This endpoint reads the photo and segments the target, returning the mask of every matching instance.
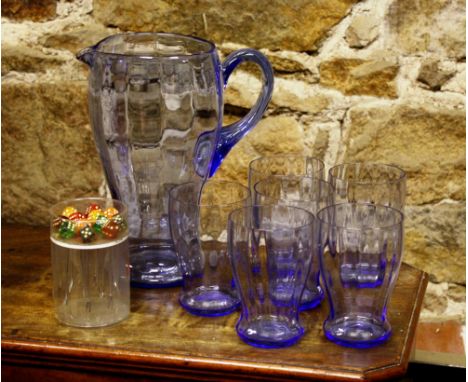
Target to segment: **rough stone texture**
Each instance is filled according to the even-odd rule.
[[[47,34],[40,39],[41,44],[46,47],[58,49],[65,49],[75,53],[84,48],[95,44],[104,38],[116,32],[106,28],[101,25],[92,23],[94,24],[87,24],[76,27],[67,28],[61,34]]]
[[[282,57],[277,55],[267,54],[267,58],[277,73],[295,73],[304,71],[308,71],[308,68],[301,62],[297,60],[287,57]]]
[[[448,57],[460,59],[466,56],[466,46],[465,42],[466,28],[466,17],[465,0],[421,0],[416,2],[404,0],[395,0],[391,5],[388,14],[388,18],[392,35],[391,43],[399,50],[406,54],[418,54],[428,52],[443,52]]]
[[[247,72],[236,70],[231,75],[228,81],[228,84],[224,92],[224,102],[227,104],[248,109],[250,109],[255,103],[259,94],[261,86],[261,82],[259,78]]]
[[[430,89],[435,91],[440,90],[443,85],[455,74],[456,70],[455,68],[444,68],[440,61],[432,60],[427,60],[422,64],[417,80],[427,85]]]
[[[256,151],[261,155],[271,155],[279,153],[296,152],[301,152],[304,150],[303,137],[303,132],[301,127],[297,121],[293,118],[288,116],[274,116],[263,119],[251,133],[249,138],[249,142]]]
[[[273,68],[275,76],[283,78],[293,77],[297,79],[302,79],[310,83],[318,83],[318,71],[317,64],[312,60],[309,54],[291,51],[272,51],[265,49],[261,49],[262,53],[265,54]],[[239,44],[225,43],[217,46],[221,59],[224,60],[228,55],[236,50],[245,47]],[[239,68],[252,74],[257,75],[260,73],[257,66],[248,62],[246,66],[244,62]]]
[[[270,106],[272,108],[282,108],[305,113],[315,114],[324,110],[330,104],[330,97],[319,91],[311,85],[302,81],[277,78],[275,81],[275,85]],[[258,77],[246,72],[241,71],[233,73],[228,82],[228,85],[224,94],[225,103],[231,105],[249,109],[254,105],[258,97],[262,83]]]
[[[379,23],[378,19],[375,16],[367,14],[363,14],[357,16],[353,19],[346,32],[345,37],[347,42],[350,47],[355,48],[363,48],[367,46],[371,43],[377,38],[379,33],[378,29]]]
[[[421,107],[412,107],[405,105],[393,105],[388,107],[378,106],[358,106],[350,109],[345,125],[347,137],[342,147],[346,153],[343,161],[361,161],[366,160],[397,164],[407,172],[407,205],[436,202],[448,198],[459,200],[465,200],[465,114],[463,110],[449,110],[445,108]]]
[[[28,72],[36,72],[38,71],[43,72],[55,66],[56,67],[64,63],[64,59],[58,55],[46,54],[40,50],[26,45],[11,45],[7,43],[2,44],[1,55],[2,56],[1,69],[2,75],[11,71]]]
[[[429,282],[423,302],[423,308],[420,315],[420,321],[433,321],[456,320],[466,323],[466,287],[459,285],[447,283],[435,283]]]
[[[338,89],[346,95],[369,95],[388,98],[397,98],[397,93],[395,78],[398,72],[398,66],[392,61],[381,60],[369,61],[358,59],[351,59],[339,58],[330,61],[322,62],[320,66],[320,84],[324,86]]]
[[[330,98],[324,94],[316,91],[311,85],[306,84],[303,82],[290,80],[278,79],[276,82],[271,102],[272,106],[287,108],[291,110],[313,114],[316,114],[324,110],[330,104]]]
[[[315,51],[328,31],[342,19],[356,0],[344,0],[316,1],[301,0],[292,2],[274,1],[258,1],[224,2],[221,7],[217,1],[209,0],[177,0],[169,2],[160,0],[153,1],[139,0],[122,0],[118,1],[94,0],[94,16],[102,24],[118,26],[121,30],[146,31],[162,31],[196,35],[200,37],[204,37],[219,43],[226,41],[241,43],[256,48],[281,49],[301,51]]]
[[[33,224],[48,224],[48,208],[57,201],[84,195],[96,195],[102,179],[102,172],[89,127],[86,96],[86,83],[59,82],[46,84],[2,84],[2,218],[6,221]]]
[[[324,129],[318,129],[314,135],[314,139],[312,145],[307,148],[309,149],[304,151],[307,155],[316,157],[322,160],[322,161],[326,161],[326,157],[328,149],[330,145],[330,134],[328,130]],[[307,140],[306,143],[307,145]]]
[[[22,20],[27,19],[35,21],[42,21],[51,19],[55,17],[56,13],[57,0],[2,0],[1,5],[1,16],[12,18],[18,20]]]
[[[304,151],[304,147],[303,131],[301,126],[294,117],[286,116],[272,116],[262,119],[256,127],[238,144],[234,148],[226,157],[216,175],[217,179],[232,179],[247,185],[248,166],[250,161],[264,155],[272,155],[278,153],[299,153]]]
[[[410,206],[405,208],[405,242],[404,261],[429,273],[433,282],[448,282],[462,284],[466,284],[466,239],[465,202],[458,203],[441,203],[434,206]]]
[[[458,93],[465,95],[466,93],[466,73],[465,64],[462,65],[464,65],[463,69],[456,74],[453,78],[449,80],[446,84],[442,85],[441,90],[444,91],[448,91]]]

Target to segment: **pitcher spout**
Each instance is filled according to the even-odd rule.
[[[85,63],[90,67],[92,67],[94,63],[95,51],[95,47],[89,47],[82,50],[76,54],[76,58],[81,61]]]

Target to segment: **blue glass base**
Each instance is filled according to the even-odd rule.
[[[162,288],[173,287],[182,285],[182,276],[178,265],[177,256],[172,246],[166,242],[158,241],[148,242],[132,244],[130,246],[131,278],[131,286],[141,288]]]
[[[376,346],[386,341],[391,335],[391,327],[387,321],[382,322],[376,319],[365,317],[344,317],[332,321],[328,319],[324,322],[323,327],[325,335],[330,341],[342,346],[356,348],[368,348]]]
[[[297,324],[292,324],[287,320],[282,320],[272,316],[261,316],[250,322],[246,322],[241,319],[236,326],[236,330],[242,341],[252,346],[260,348],[279,348],[291,346],[297,342],[304,334],[304,329],[296,323]]]
[[[319,286],[314,287],[316,288],[310,289],[304,289],[303,293],[301,297],[301,302],[299,307],[299,311],[303,311],[312,309],[318,306],[322,302],[324,298],[324,294],[323,289]],[[294,291],[292,286],[285,286],[281,284],[272,286],[271,290],[270,297],[275,306],[282,307],[290,307],[292,303],[292,296]]]
[[[301,298],[301,303],[299,307],[299,311],[311,310],[320,305],[324,298],[324,293],[321,287],[319,286],[313,291],[306,289],[305,289]]]
[[[152,284],[148,283],[144,283],[133,281],[130,282],[130,286],[133,288],[153,289],[158,288],[167,288],[178,287],[182,286],[182,280],[175,280],[175,281],[162,284],[158,284],[156,283]]]
[[[183,291],[179,298],[179,303],[185,310],[194,315],[206,317],[214,317],[227,315],[237,310],[240,305],[240,301],[234,294],[208,288],[200,287],[191,292]]]

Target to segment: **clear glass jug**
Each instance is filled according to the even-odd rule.
[[[126,33],[111,36],[78,53],[77,57],[91,68],[89,79],[89,110],[95,141],[112,196],[128,205],[132,285],[144,287],[172,286],[181,283],[181,277],[168,223],[168,195],[172,186],[190,181],[197,181],[202,186],[206,179],[212,176],[232,147],[258,122],[266,108],[273,90],[273,71],[266,57],[255,50],[243,49],[232,53],[221,64],[214,43],[195,37],[163,33]],[[222,128],[223,104],[223,90],[231,73],[237,65],[248,60],[259,65],[263,74],[263,85],[257,102],[244,119]]]

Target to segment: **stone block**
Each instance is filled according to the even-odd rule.
[[[169,2],[161,0],[150,1],[142,0],[95,0],[93,14],[98,21],[108,26],[116,26],[123,30],[142,31],[160,31],[194,35],[210,39],[217,43],[221,43],[225,41],[238,43],[257,48],[280,49],[300,51],[316,51],[329,30],[345,16],[350,8],[357,0],[308,1],[302,0],[291,2],[275,1],[240,1],[220,3],[214,0],[177,0]]]
[[[463,64],[463,69],[461,70],[457,73],[441,87],[442,92],[443,91],[448,91],[466,95],[466,66],[467,65]]]
[[[312,114],[317,114],[327,108],[331,101],[329,97],[324,94],[319,92],[316,88],[302,81],[280,79],[276,79],[275,86],[271,102],[271,107],[286,108],[292,111],[295,111]]]
[[[345,34],[345,38],[349,46],[353,48],[358,48],[360,49],[366,47],[374,41],[378,37],[379,31],[378,29],[379,25],[379,21],[375,16],[366,14],[362,14],[355,17],[351,22]]]
[[[275,78],[275,83],[272,98],[269,107],[272,108],[289,109],[289,111],[316,114],[326,109],[331,101],[329,97],[321,92],[311,85],[303,81],[292,79]],[[249,109],[254,105],[258,97],[261,87],[261,83],[259,78],[247,72],[241,71],[236,71],[230,78],[224,94],[226,104]]]
[[[304,63],[292,57],[282,56],[270,54],[267,54],[267,57],[273,68],[276,72],[281,74],[284,73],[290,73],[305,72],[309,70],[304,64]]]
[[[44,53],[42,50],[25,45],[11,45],[5,42],[2,46],[1,53],[2,58],[1,67],[2,76],[11,71],[26,72],[44,72],[60,65],[64,63],[65,59],[59,55],[49,54]]]
[[[237,69],[239,70],[234,71],[229,78],[227,86],[224,91],[224,103],[238,107],[249,109],[255,104],[261,89],[261,80],[257,77],[245,71]]]
[[[2,17],[6,17],[17,20],[21,20],[44,21],[53,19],[56,15],[57,0],[36,0],[32,1],[28,0],[2,0],[1,5],[1,13]]]
[[[104,38],[113,34],[116,33],[115,30],[110,30],[99,24],[89,23],[90,24],[81,25],[65,29],[62,33],[47,33],[39,40],[45,47],[57,49],[65,49],[70,51],[75,54],[81,50],[97,43]]]
[[[2,197],[2,217],[5,221],[32,224],[48,224],[48,208],[57,201],[80,196],[96,196],[103,179],[100,163],[89,126],[87,107],[87,82],[60,81],[53,83],[2,83],[2,90]]]
[[[420,316],[420,321],[433,321],[437,322],[449,320],[456,320],[462,323],[466,323],[466,286],[462,285],[453,284],[445,282],[439,283],[435,283],[429,282],[426,291]]]
[[[396,0],[391,5],[387,14],[387,18],[390,26],[389,42],[398,50],[405,54],[420,54],[435,53],[452,58],[461,59],[466,56],[466,5],[464,0],[422,0],[415,2],[404,0]]]
[[[456,69],[444,67],[440,61],[434,60],[425,60],[421,66],[417,80],[422,83],[428,86],[430,90],[436,91],[440,90],[443,85],[456,73]]]
[[[395,79],[399,69],[398,65],[392,60],[373,60],[369,61],[358,59],[337,58],[329,61],[322,62],[320,66],[320,84],[324,86],[334,88],[346,95],[367,95],[388,98],[398,98]]]
[[[407,206],[405,210],[405,240],[404,261],[429,273],[431,281],[438,282],[443,281],[460,284],[466,284],[466,223],[465,219],[466,209],[465,201],[457,203],[440,203],[435,205],[417,206]]]
[[[359,161],[376,161],[398,165],[407,172],[407,204],[419,205],[438,202],[444,199],[465,200],[465,111],[460,109],[453,110],[442,106],[437,108],[430,105],[420,106],[379,104],[368,106],[356,106],[350,109],[344,125],[346,133],[342,145],[342,162]]]
[[[284,77],[297,76],[306,77],[309,82],[314,83],[318,82],[318,69],[316,64],[311,62],[311,56],[306,53],[295,52],[291,51],[272,51],[263,49],[261,53],[265,54],[271,65],[274,71],[275,77]],[[227,55],[242,47],[241,45],[228,43],[223,45],[218,46],[218,51],[222,60],[226,58]],[[240,66],[243,70],[255,75],[260,73],[256,65],[248,63],[245,63]]]

